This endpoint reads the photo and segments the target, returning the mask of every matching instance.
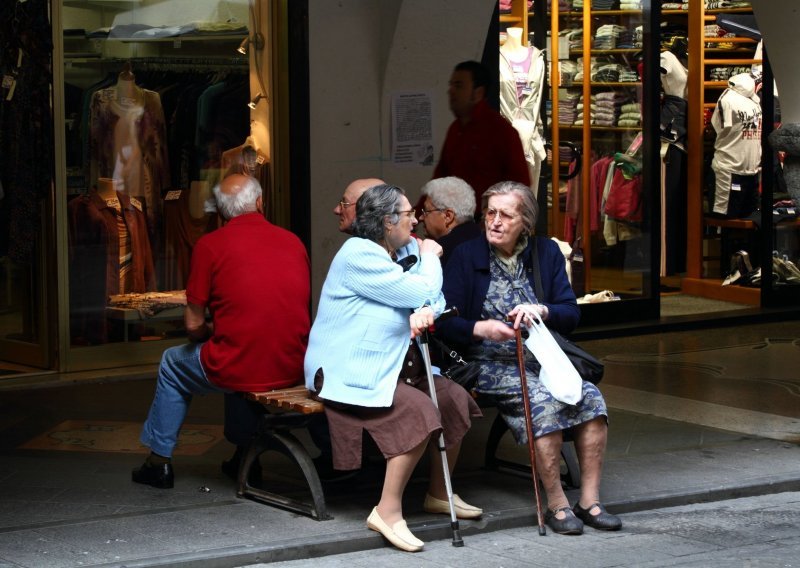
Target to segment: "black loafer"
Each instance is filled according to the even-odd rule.
[[[573,509],[576,516],[583,521],[586,525],[599,530],[613,531],[620,530],[622,526],[622,522],[620,518],[615,515],[608,513],[603,505],[598,502],[593,504],[586,509],[582,508],[578,502]],[[589,512],[595,507],[599,508],[600,512],[596,515],[593,515]]]
[[[142,466],[132,471],[132,481],[138,483],[149,485],[158,488],[169,489],[174,487],[174,472],[171,464],[167,463],[156,465],[151,465],[145,462]]]
[[[583,522],[575,516],[572,510],[568,507],[564,507],[553,511],[548,509],[544,519],[548,525],[555,532],[559,534],[570,535],[579,535],[583,533]],[[562,511],[565,513],[565,519],[560,519],[556,518],[556,514]]]

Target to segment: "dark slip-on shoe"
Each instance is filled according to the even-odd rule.
[[[547,525],[555,532],[559,534],[570,535],[581,535],[583,532],[583,522],[575,516],[572,509],[568,507],[564,507],[553,511],[548,508],[545,518]],[[565,519],[560,519],[556,518],[556,514],[563,511],[565,514]]]
[[[620,530],[622,526],[622,522],[620,518],[615,515],[608,513],[603,505],[598,502],[593,504],[586,509],[582,508],[579,503],[576,503],[573,509],[576,516],[586,525],[599,530],[613,531]],[[591,510],[596,507],[600,510],[597,515],[591,515]]]

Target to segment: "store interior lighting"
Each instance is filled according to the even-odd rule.
[[[261,93],[257,93],[259,94],[249,102],[248,105],[251,109],[255,109],[259,101],[266,98],[266,96]]]
[[[260,33],[256,33],[251,37],[249,36],[244,38],[237,49],[240,54],[245,55],[247,54],[250,44],[257,50],[263,49],[264,45],[264,41],[263,37]]]

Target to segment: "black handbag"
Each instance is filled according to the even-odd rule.
[[[602,380],[604,372],[604,364],[591,355],[576,344],[562,336],[559,332],[548,328],[555,340],[571,362],[582,379],[596,385]],[[531,257],[534,274],[534,282],[535,292],[538,298],[543,298],[543,289],[541,278],[538,255],[538,247],[536,242],[534,241],[531,252]]]
[[[464,359],[454,350],[450,348],[440,340],[435,337],[431,336],[431,343],[435,348],[431,354],[432,358],[435,362],[442,370],[443,375],[457,383],[467,390],[472,390],[477,382],[480,372],[480,363],[477,361],[468,361]]]
[[[604,364],[573,342],[564,337],[558,332],[553,330],[549,330],[559,346],[571,362],[582,379],[596,385],[602,380],[604,373]]]

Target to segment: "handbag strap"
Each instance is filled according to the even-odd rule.
[[[534,272],[534,291],[539,302],[543,302],[543,287],[542,283],[538,253],[538,237],[534,236],[530,255],[531,257],[532,268]]]
[[[452,359],[455,364],[465,365],[469,362],[463,359],[459,353],[449,347],[436,337],[431,334],[430,340],[434,342]]]

